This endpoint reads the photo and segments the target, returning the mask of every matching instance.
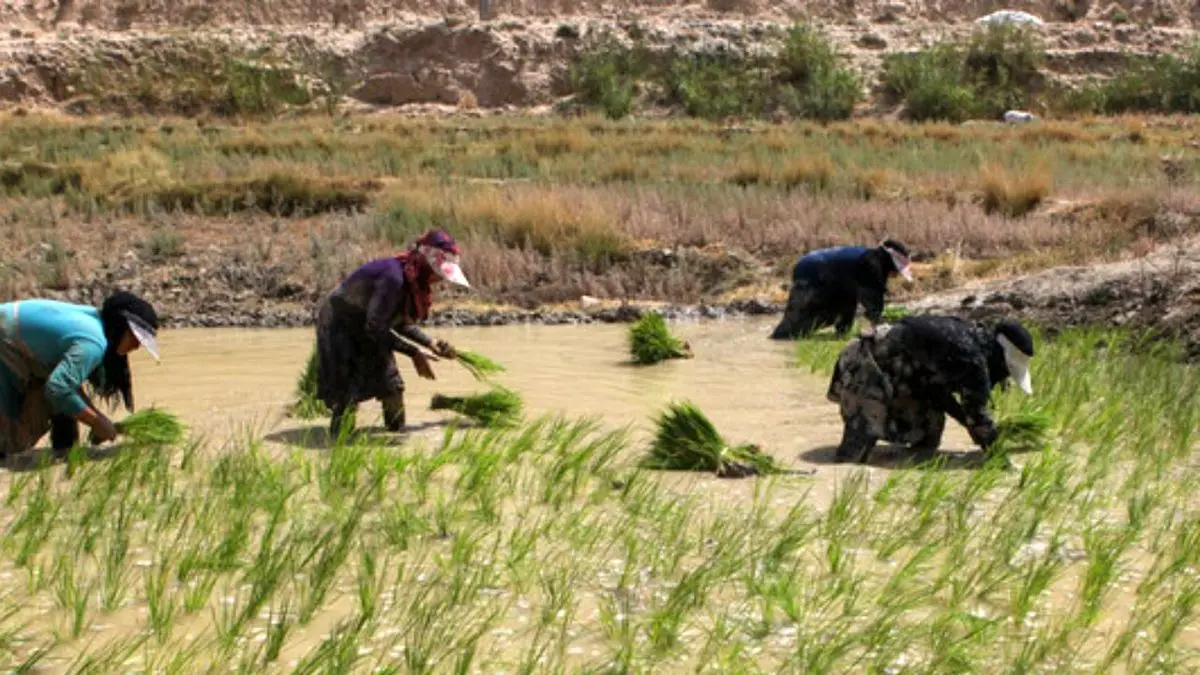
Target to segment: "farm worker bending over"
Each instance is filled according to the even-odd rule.
[[[1026,394],[1032,394],[1029,363],[1035,352],[1032,337],[1019,323],[1006,319],[991,329],[953,317],[928,315],[908,317],[890,326],[884,325],[851,341],[840,353],[826,397],[839,405],[845,429],[836,459],[864,463],[878,439],[908,445],[917,455],[928,457],[940,447],[947,413],[967,429],[973,442],[987,451],[998,434],[987,408],[992,388],[1011,377]]]
[[[409,356],[419,376],[434,379],[428,356],[402,337],[430,349],[437,356],[453,358],[456,351],[445,341],[434,342],[415,324],[428,318],[433,298],[433,285],[442,280],[470,287],[459,265],[459,247],[450,235],[439,229],[427,232],[408,250],[397,255],[368,262],[349,275],[323,301],[317,315],[318,396],[332,412],[330,432],[335,438],[341,432],[345,415],[363,401],[376,398],[382,402],[385,425],[390,431],[398,431],[405,426],[404,383],[398,371],[393,351]]]
[[[6,456],[31,450],[49,430],[53,450],[60,455],[78,442],[78,421],[90,426],[92,443],[114,440],[117,434],[114,423],[92,405],[81,389],[86,381],[108,403],[120,395],[127,410],[133,411],[132,379],[127,355],[143,345],[157,362],[156,336],[159,318],[150,303],[124,291],[111,294],[99,308],[50,300],[32,299],[0,304],[0,455]]]
[[[887,239],[878,247],[851,246],[822,249],[808,253],[799,260],[793,269],[791,289],[783,318],[771,335],[771,339],[782,340],[803,338],[825,326],[835,324],[839,335],[846,335],[852,326],[857,307],[861,303],[872,326],[879,324],[883,312],[888,279],[897,274],[912,282],[908,249],[899,241]]]

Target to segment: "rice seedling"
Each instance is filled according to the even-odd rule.
[[[1042,412],[1021,412],[996,423],[997,438],[993,446],[993,451],[999,453],[1010,453],[1027,452],[1040,450],[1048,444],[1048,435],[1052,420],[1049,414]]]
[[[173,413],[153,408],[148,408],[131,414],[115,424],[119,433],[128,438],[134,444],[140,446],[165,446],[178,444],[184,439],[186,428]]]
[[[781,472],[781,468],[770,455],[763,454],[757,446],[751,444],[729,445],[705,414],[689,401],[670,403],[656,420],[656,432],[648,453],[640,464],[643,468],[660,470],[714,471],[718,477],[741,477]]]
[[[505,368],[500,364],[481,354],[465,350],[455,349],[455,359],[465,368],[478,380],[482,381],[488,379],[488,375],[505,372]]]
[[[628,328],[628,345],[633,363],[641,365],[655,364],[670,359],[681,359],[692,358],[693,355],[689,344],[672,335],[662,315],[654,312],[647,312]]]
[[[431,399],[430,410],[449,410],[476,420],[489,427],[506,427],[514,425],[520,418],[524,404],[518,393],[498,385],[486,393],[467,396],[434,395]]]
[[[317,382],[318,354],[315,344],[312,349],[308,360],[297,381],[294,394],[296,399],[289,408],[289,414],[298,419],[314,419],[329,416],[330,412],[323,402],[317,397]]]

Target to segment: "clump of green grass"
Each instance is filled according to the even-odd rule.
[[[183,440],[186,428],[174,414],[154,408],[150,408],[133,413],[115,425],[118,431],[138,445],[175,445]]]
[[[719,477],[741,477],[782,472],[772,457],[763,453],[753,444],[732,445],[727,442],[704,413],[690,401],[672,403],[658,418],[656,434],[647,456],[640,462],[643,468],[662,470],[714,471]]]
[[[629,328],[628,339],[630,353],[635,364],[655,364],[668,359],[681,358],[692,358],[692,353],[689,344],[672,335],[663,317],[655,312],[647,312]]]
[[[895,305],[885,307],[881,317],[883,322],[888,323],[894,323],[903,319],[911,315],[911,313],[906,307]]]
[[[317,381],[318,353],[314,344],[307,363],[297,382],[295,395],[296,399],[289,411],[292,416],[301,419],[312,419],[329,415],[330,411],[317,396]]]
[[[1048,441],[1048,434],[1052,419],[1050,415],[1042,412],[1019,412],[1003,420],[997,424],[998,437],[993,447],[996,452],[1005,453],[1035,451],[1044,448]]]
[[[481,354],[469,351],[461,350],[456,350],[456,360],[474,376],[478,380],[485,380],[489,375],[504,372],[506,369],[499,363]]]
[[[486,393],[467,396],[434,395],[431,400],[430,410],[449,410],[477,420],[489,427],[498,427],[511,426],[519,421],[523,407],[523,402],[517,393],[498,384]]]

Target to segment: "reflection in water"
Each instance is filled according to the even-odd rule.
[[[828,379],[791,366],[792,345],[766,339],[773,320],[732,320],[673,324],[673,330],[692,344],[697,358],[643,367],[628,365],[625,325],[475,327],[430,329],[431,335],[493,358],[509,369],[498,380],[523,395],[529,415],[558,411],[571,416],[595,416],[611,427],[633,424],[635,433],[644,438],[655,415],[672,398],[691,398],[732,442],[755,442],[786,464],[805,464],[821,458],[839,440],[841,424],[836,408],[824,399]],[[279,330],[184,329],[164,331],[160,338],[163,362],[157,365],[140,351],[132,357],[138,407],[156,405],[172,410],[209,438],[252,433],[258,438],[312,447],[322,445],[317,437],[328,420],[290,420],[284,413],[315,337],[311,329]],[[427,409],[433,393],[462,394],[485,387],[454,362],[435,362],[436,381],[420,380],[402,356],[399,364],[407,385],[408,419],[415,435],[435,437],[450,414]],[[367,427],[379,424],[378,403],[363,404],[359,423]],[[954,430],[948,430],[947,442],[956,442]]]

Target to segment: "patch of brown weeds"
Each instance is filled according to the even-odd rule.
[[[998,164],[993,163],[983,166],[980,171],[980,186],[983,210],[988,214],[999,213],[1011,218],[1019,218],[1034,210],[1050,193],[1053,186],[1053,174],[1047,166],[1043,165],[1020,171],[1009,170]]]

